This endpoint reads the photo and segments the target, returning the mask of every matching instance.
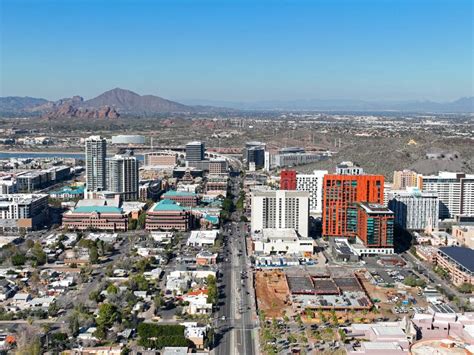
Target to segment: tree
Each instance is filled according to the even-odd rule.
[[[216,305],[218,301],[218,292],[216,279],[213,275],[209,275],[207,278],[207,285],[208,295],[207,299],[208,303],[213,303],[211,304]]]
[[[129,217],[128,224],[128,230],[133,230],[137,229],[138,221],[135,219],[131,219],[133,218]]]
[[[130,287],[132,290],[147,291],[149,288],[149,283],[147,279],[141,274],[138,274],[131,278],[130,283]]]
[[[426,282],[413,276],[409,275],[404,280],[404,284],[411,287],[422,287],[422,288],[426,286]]]
[[[465,293],[469,293],[473,292],[473,286],[469,283],[464,283],[458,287],[459,292]]]
[[[110,284],[107,288],[106,290],[108,294],[117,294],[119,290],[118,287],[113,284]]]
[[[100,296],[100,292],[97,290],[93,290],[95,291],[90,292],[89,296],[89,300],[96,302],[99,302]]]
[[[96,335],[99,339],[103,339],[106,337],[107,329],[111,328],[114,324],[114,323],[120,319],[120,315],[118,310],[116,306],[109,303],[104,303],[100,305],[97,320],[96,318],[97,327],[97,331]]]
[[[19,251],[17,252],[10,257],[11,261],[14,266],[20,266],[24,265],[26,261],[26,257],[25,254]]]
[[[90,249],[89,247],[89,259],[92,264],[96,264],[98,262],[98,258],[99,256],[97,247],[94,243],[94,245],[91,245]]]
[[[77,313],[74,313],[69,317],[68,322],[69,330],[72,336],[75,337],[79,334],[80,325],[79,322],[79,317]]]
[[[44,265],[47,261],[47,256],[39,242],[36,242],[31,249],[32,256],[38,265]]]
[[[143,229],[145,228],[146,218],[146,212],[143,212],[139,215],[137,225],[139,229]]]
[[[158,309],[164,306],[165,303],[163,298],[161,294],[157,294],[154,298],[154,305],[156,309]]]
[[[27,239],[25,243],[26,247],[29,249],[31,249],[35,244],[33,240],[31,239]]]
[[[215,333],[213,328],[210,328],[207,333],[204,342],[204,347],[208,349],[210,349],[213,347],[214,343]]]

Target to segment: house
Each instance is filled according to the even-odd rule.
[[[216,253],[212,253],[208,251],[200,251],[196,256],[196,264],[199,265],[213,265],[217,264],[217,260],[218,254]]]
[[[194,315],[200,315],[211,314],[213,307],[212,303],[208,303],[207,298],[208,300],[208,293],[207,289],[201,289],[189,292],[183,296],[182,300],[190,304],[183,309],[187,314]]]
[[[13,297],[12,303],[13,305],[21,308],[25,308],[27,304],[32,298],[30,294],[28,293],[16,293]]]
[[[97,328],[95,327],[90,327],[86,329],[82,328],[80,331],[80,333],[77,337],[78,340],[85,341],[97,341],[97,339],[93,334],[96,332]]]
[[[203,349],[204,347],[204,341],[207,331],[207,327],[203,326],[199,326],[197,322],[185,322],[180,324],[185,326],[185,334],[184,334],[186,338],[193,342],[197,349]]]
[[[148,280],[157,280],[161,277],[162,271],[162,269],[160,268],[156,268],[149,271],[147,271],[143,273],[144,277]]]
[[[55,298],[56,297],[37,297],[28,302],[28,303],[31,308],[39,308],[44,310],[48,310],[48,309],[53,302],[54,304]]]
[[[10,280],[6,279],[0,279],[0,301],[4,301],[9,298],[13,297],[18,289],[14,282]]]

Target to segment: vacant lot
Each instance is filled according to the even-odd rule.
[[[291,315],[287,312],[291,310],[289,298],[290,293],[285,274],[279,270],[271,270],[267,271],[257,271],[255,276],[256,284],[257,305],[259,310],[264,312],[267,318],[279,317],[283,317],[285,313]]]

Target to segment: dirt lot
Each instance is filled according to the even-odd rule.
[[[417,288],[407,287],[403,290],[400,291],[406,291],[406,295],[398,294],[397,288],[388,288],[377,286],[372,284],[367,280],[363,278],[363,284],[372,300],[377,299],[381,301],[375,303],[379,308],[380,314],[377,316],[393,318],[396,315],[392,313],[392,308],[396,305],[396,301],[389,301],[397,296],[400,298],[411,297],[416,300],[415,307],[427,307],[427,304],[423,297],[417,295]]]
[[[255,276],[256,286],[257,305],[259,310],[262,310],[265,314],[267,318],[279,317],[283,317],[284,313],[290,315],[291,308],[289,298],[290,291],[289,290],[285,275],[281,270],[265,270],[263,271],[257,271]]]

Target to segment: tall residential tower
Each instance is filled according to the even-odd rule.
[[[85,140],[86,179],[87,191],[92,192],[102,191],[106,189],[106,162],[107,146],[106,139],[100,136],[91,136]]]

